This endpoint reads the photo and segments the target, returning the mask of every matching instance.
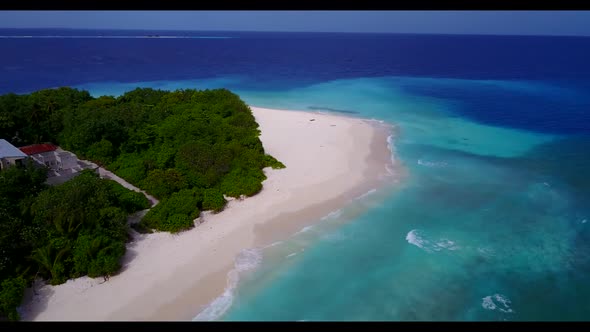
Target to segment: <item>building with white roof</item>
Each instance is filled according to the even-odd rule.
[[[4,139],[0,139],[0,170],[5,169],[13,165],[22,165],[24,161],[28,156],[23,152],[14,146]]]

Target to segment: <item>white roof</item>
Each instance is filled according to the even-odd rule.
[[[11,144],[5,140],[4,139],[0,139],[0,158],[11,157],[27,157],[27,155]]]

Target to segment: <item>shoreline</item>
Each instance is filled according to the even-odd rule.
[[[229,277],[235,268],[235,257],[246,249],[257,248],[285,239],[305,227],[318,222],[323,217],[370,191],[393,183],[395,178],[402,173],[389,149],[389,137],[393,134],[391,126],[379,124],[372,120],[315,112],[268,109],[250,106],[261,130],[260,137],[266,152],[284,163],[287,168],[276,170],[265,168],[266,179],[261,192],[243,200],[230,200],[223,211],[217,214],[203,213],[199,224],[193,229],[174,235],[168,233],[134,234],[134,239],[128,246],[121,271],[105,283],[86,277],[76,279],[57,286],[44,286],[21,309],[23,320],[190,320],[226,291]]]

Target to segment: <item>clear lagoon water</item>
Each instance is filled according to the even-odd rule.
[[[22,93],[59,86],[70,86],[88,90],[94,95],[118,95],[138,87],[168,89],[225,87],[239,94],[249,104],[263,107],[323,111],[381,120],[396,125],[392,149],[408,175],[398,185],[365,195],[287,239],[267,247],[244,251],[239,257],[227,291],[202,312],[194,314],[197,320],[415,321],[589,320],[590,312],[590,72],[590,37],[475,36],[368,34],[123,31],[0,29],[0,46],[0,93]],[[134,38],[150,34],[177,38]]]

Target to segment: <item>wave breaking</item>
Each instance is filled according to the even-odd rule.
[[[498,310],[505,313],[513,313],[514,311],[510,306],[511,302],[505,295],[499,294],[495,294],[482,298],[482,307],[487,310]]]
[[[426,236],[423,231],[416,229],[409,231],[406,237],[407,242],[420,248],[427,252],[431,253],[440,251],[444,250],[448,250],[452,251],[460,249],[455,242],[446,238],[441,238],[434,241],[426,239]]]
[[[222,295],[213,300],[209,305],[193,318],[193,321],[212,321],[222,316],[232,305],[234,298],[234,292],[238,284],[240,275],[241,273],[252,270],[259,266],[262,260],[262,252],[258,249],[244,249],[236,257],[233,269],[227,274],[227,285]]]

